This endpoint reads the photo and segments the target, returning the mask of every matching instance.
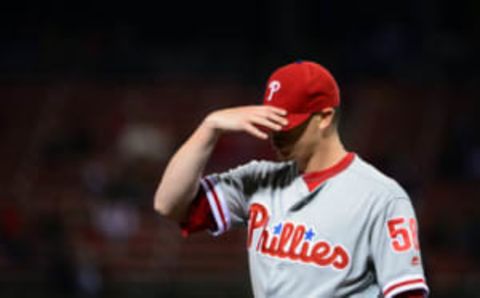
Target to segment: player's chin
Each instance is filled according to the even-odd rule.
[[[288,161],[293,159],[290,152],[280,150],[276,148],[275,147],[275,152],[278,160],[281,161]]]

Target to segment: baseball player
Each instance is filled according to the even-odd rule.
[[[429,290],[425,280],[418,240],[416,216],[408,195],[397,182],[381,173],[355,153],[346,151],[341,141],[337,128],[338,117],[337,110],[340,104],[339,90],[335,80],[328,70],[316,63],[306,61],[289,64],[278,69],[269,78],[262,105],[235,107],[210,113],[173,157],[166,169],[155,196],[155,209],[160,213],[180,223],[183,235],[207,229],[214,235],[219,235],[233,228],[246,227],[251,280],[255,297],[427,297]],[[281,161],[253,161],[223,173],[201,177],[219,137],[230,132],[244,132],[262,140],[270,139]]]

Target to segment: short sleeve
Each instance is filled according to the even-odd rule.
[[[246,164],[222,173],[209,175],[201,179],[199,192],[196,198],[193,202],[188,213],[186,221],[181,224],[183,233],[188,235],[192,232],[208,229],[215,236],[219,235],[233,228],[247,226],[248,220],[248,216],[249,202],[259,191],[271,189],[276,185],[285,184],[284,179],[291,179],[296,176],[297,171],[294,163],[290,162],[281,162],[259,161],[254,160]]]
[[[268,178],[269,174],[268,171],[271,167],[268,162],[253,161],[223,173],[209,175],[201,179],[199,191],[191,206],[186,219],[181,225],[183,234],[186,235],[203,229],[207,229],[215,236],[219,235],[235,227],[245,226],[248,221],[248,201],[260,187],[259,180]]]
[[[382,289],[383,296],[389,298],[408,291],[415,290],[424,290],[427,294],[429,290],[425,279],[418,240],[418,234],[417,221],[413,207],[409,198],[395,198],[388,202],[384,208],[380,211],[373,224],[370,242],[371,254],[374,264],[378,282]]]
[[[256,191],[259,187],[258,181],[262,172],[264,172],[265,165],[263,162],[253,161],[249,163],[223,173],[210,175],[205,177],[201,180],[201,186],[205,193],[209,202],[214,220],[216,224],[217,229],[211,232],[214,235],[218,235],[236,227],[246,226],[248,219],[248,202],[250,198]]]

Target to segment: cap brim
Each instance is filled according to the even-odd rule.
[[[283,127],[281,131],[288,131],[297,127],[304,123],[304,122],[310,118],[311,114],[312,113],[296,113],[292,114],[287,114],[286,119],[287,117],[288,123],[287,125]]]

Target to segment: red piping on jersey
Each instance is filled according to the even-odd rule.
[[[421,278],[417,278],[419,279],[415,279],[402,282],[399,283],[391,286],[384,291],[384,296],[386,296],[392,291],[400,287],[418,283],[424,284],[425,282],[425,280]]]
[[[349,152],[338,162],[332,166],[323,170],[319,171],[311,172],[303,174],[303,178],[309,189],[311,191],[324,182],[328,179],[336,175],[346,169],[352,162],[355,156],[355,153]]]
[[[209,186],[210,190],[213,195],[215,203],[219,212],[221,220],[223,224],[225,232],[227,229],[227,225],[225,217],[218,197],[213,184],[208,180],[210,179],[204,179],[204,180],[207,184]]]

